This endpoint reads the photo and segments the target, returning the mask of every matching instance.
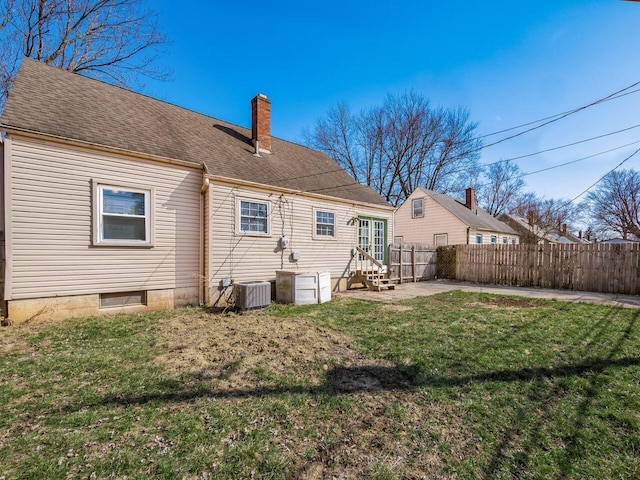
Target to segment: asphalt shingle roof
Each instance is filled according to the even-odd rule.
[[[447,195],[430,190],[421,188],[424,193],[428,195],[434,200],[448,210],[465,224],[470,227],[493,232],[511,234],[518,234],[515,230],[505,223],[494,217],[484,210],[478,207],[475,212],[471,210],[461,201],[453,198]]]
[[[0,121],[5,128],[23,130],[140,153],[184,161],[197,165],[205,164],[210,173],[229,178],[325,195],[356,201],[389,206],[387,202],[371,188],[358,184],[326,154],[272,136],[271,147],[272,153],[255,157],[251,137],[251,130],[159,100],[25,58],[10,92]]]

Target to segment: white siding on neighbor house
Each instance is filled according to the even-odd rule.
[[[467,244],[467,226],[463,222],[441,205],[423,192],[418,189],[397,209],[394,215],[395,237],[402,236],[405,243],[435,244],[435,234],[447,234],[447,245]],[[421,198],[424,200],[423,208],[424,217],[412,218],[412,200]]]
[[[514,239],[516,244],[520,243],[518,234],[508,234],[496,232],[475,230],[476,229],[470,229],[469,240],[470,238],[469,244],[477,244],[476,239],[476,235],[482,235],[483,239],[482,244],[491,244],[491,239],[492,235],[497,235],[497,244],[503,244],[503,237],[507,237],[507,243],[511,245]]]
[[[274,279],[276,270],[321,271],[330,271],[333,279],[349,276],[349,268],[353,269],[351,251],[357,243],[358,216],[368,216],[387,220],[387,244],[393,239],[393,212],[388,208],[380,208],[355,205],[345,202],[313,198],[304,195],[286,194],[212,181],[207,192],[210,248],[206,262],[209,266],[209,286],[214,297],[222,279],[228,279],[235,282]],[[238,211],[239,199],[269,203],[270,234],[266,236],[239,233]],[[336,239],[314,239],[314,208],[335,212]],[[288,249],[279,249],[279,240],[284,235],[289,241]],[[300,260],[292,261],[290,256],[293,251],[300,252]]]
[[[11,207],[11,284],[9,293],[12,299],[18,299],[126,291],[197,287],[199,266],[200,204],[201,170],[142,160],[12,136],[9,196]],[[92,246],[92,183],[97,181],[124,187],[135,187],[154,190],[155,243],[153,247]]]

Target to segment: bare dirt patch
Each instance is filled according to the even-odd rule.
[[[466,432],[461,425],[446,427],[433,425],[433,419],[443,416],[442,407],[425,399],[415,387],[414,379],[402,369],[388,361],[367,359],[356,351],[350,336],[317,325],[304,318],[279,318],[260,313],[240,315],[211,315],[204,313],[184,315],[159,321],[157,336],[169,347],[154,361],[175,375],[192,374],[216,379],[218,393],[228,389],[254,392],[261,380],[254,373],[257,368],[289,378],[293,386],[302,382],[309,387],[309,395],[300,411],[290,411],[284,421],[287,425],[274,434],[273,443],[290,457],[295,469],[295,478],[362,478],[381,468],[394,472],[404,472],[404,478],[426,478],[443,467],[443,458],[436,448],[437,442],[443,440],[456,446],[455,450],[464,448]],[[348,395],[352,400],[348,409],[337,408],[327,420],[321,408],[316,412],[316,404],[323,402],[315,394]],[[433,446],[426,446],[417,440],[425,435],[432,438]],[[246,401],[227,397],[219,400],[227,404]]]
[[[167,344],[167,351],[155,360],[171,374],[178,375],[186,373],[203,377],[220,379],[222,387],[245,388],[255,388],[254,371],[259,370],[278,375],[302,375],[311,385],[326,382],[323,374],[318,378],[308,374],[320,368],[324,374],[336,365],[348,367],[372,364],[370,360],[366,361],[353,347],[351,338],[344,334],[318,326],[306,319],[273,317],[260,313],[217,315],[203,313],[198,315],[191,314],[165,319],[159,323],[157,333],[160,341]],[[364,381],[361,374],[353,376],[353,382],[359,384]],[[383,361],[374,365],[386,365]]]

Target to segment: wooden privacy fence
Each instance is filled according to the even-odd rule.
[[[495,284],[597,292],[640,295],[640,244],[610,244],[596,243],[587,245],[567,244],[529,245],[525,244],[513,245],[460,245],[445,248],[455,250],[455,276],[457,280]]]
[[[401,282],[406,281],[414,281],[427,280],[436,278],[436,247],[432,245],[416,244],[405,244],[394,243],[389,246],[389,279]]]

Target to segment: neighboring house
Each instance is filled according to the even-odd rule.
[[[613,238],[605,240],[604,240],[599,243],[616,244],[636,244],[640,243],[640,241],[636,240],[627,239],[621,238]]]
[[[446,195],[418,187],[394,213],[395,240],[411,243],[421,243],[437,245],[476,244],[519,244],[518,234],[510,227],[477,206],[475,198],[475,192],[473,188],[467,189],[465,201],[460,201]]]
[[[532,218],[528,220],[522,217],[512,214],[503,214],[499,218],[519,233],[520,237],[521,243],[536,244],[586,244],[591,243],[588,239],[583,237],[582,232],[579,232],[577,236],[568,231],[566,223],[559,228],[546,228],[536,223]]]
[[[3,299],[10,319],[19,321],[40,316],[54,318],[143,309],[166,308],[189,304],[219,304],[226,301],[235,282],[275,279],[275,270],[330,271],[334,289],[346,289],[353,275],[355,246],[367,250],[382,263],[386,263],[387,245],[393,234],[393,208],[371,188],[359,185],[326,154],[270,136],[270,101],[262,94],[252,100],[252,129],[247,129],[158,100],[24,58],[0,120],[5,134],[3,149],[3,201],[5,258]]]

